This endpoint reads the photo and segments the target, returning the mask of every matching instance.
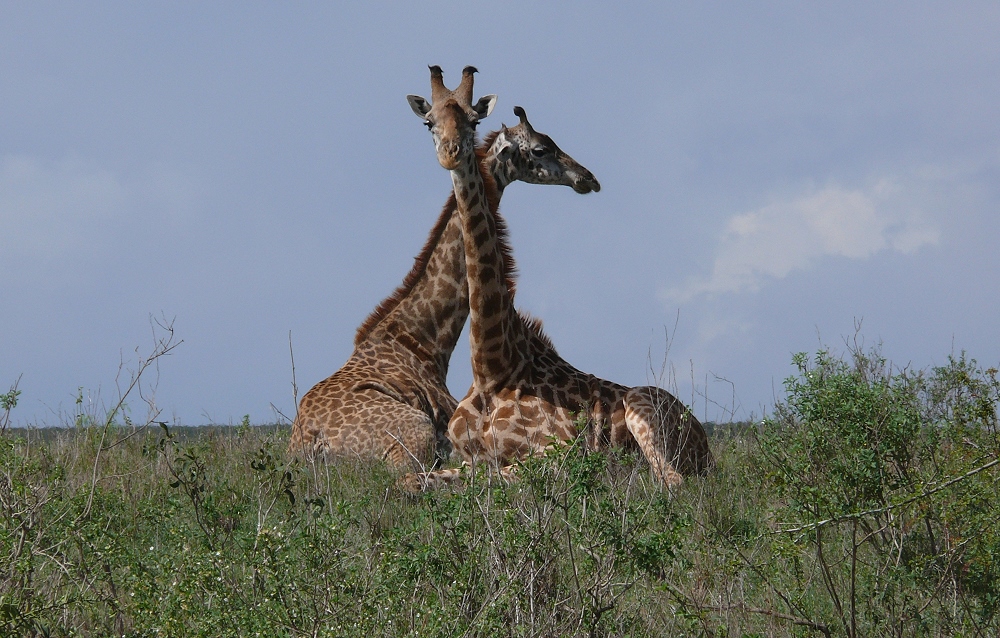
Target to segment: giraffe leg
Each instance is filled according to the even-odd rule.
[[[383,428],[383,458],[394,466],[402,468],[409,467],[424,469],[434,464],[435,439],[433,422],[424,414],[411,408],[412,412],[408,410],[399,410],[397,417]]]
[[[398,468],[410,468],[423,471],[434,465],[436,442],[434,422],[426,413],[411,406],[386,397],[384,401],[374,402],[366,401],[370,417],[362,422],[375,431],[371,434],[378,442],[383,459]]]
[[[411,472],[400,478],[396,485],[403,491],[410,493],[417,493],[435,490],[450,486],[459,486],[465,481],[465,474],[472,471],[472,465],[464,461],[461,467],[427,472]],[[515,465],[509,465],[498,468],[497,472],[500,478],[509,484],[517,480]]]
[[[397,481],[397,485],[402,491],[413,494],[440,489],[449,486],[462,485],[464,472],[471,467],[465,462],[461,467],[425,472],[413,472],[405,474]]]
[[[667,486],[679,485],[683,480],[682,474],[704,473],[714,464],[704,431],[699,422],[682,403],[664,390],[654,387],[639,387],[629,391],[625,398],[625,424],[651,465],[656,478]]]

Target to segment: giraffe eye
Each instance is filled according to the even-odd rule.
[[[479,120],[475,120],[471,122],[471,126],[473,130],[475,130],[479,124]]]
[[[532,149],[531,154],[536,157],[542,157],[547,154],[547,150],[542,147],[536,147]]]
[[[433,127],[433,123],[429,120],[425,120],[424,123],[424,124],[430,131]]]

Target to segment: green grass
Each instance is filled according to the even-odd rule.
[[[0,442],[0,636],[521,636],[632,635],[636,636],[995,635],[1000,631],[1000,517],[996,370],[983,370],[963,357],[922,375],[894,371],[874,353],[841,360],[824,353],[796,359],[801,372],[787,382],[788,398],[762,423],[716,428],[712,443],[720,465],[712,476],[691,479],[672,494],[655,485],[643,460],[628,454],[594,454],[575,445],[525,462],[514,486],[478,473],[465,489],[410,497],[395,489],[395,475],[382,464],[346,459],[327,463],[286,458],[287,427],[236,427],[181,431],[93,425],[57,430],[6,430]]]

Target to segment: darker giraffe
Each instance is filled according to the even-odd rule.
[[[301,400],[288,450],[379,457],[398,465],[410,465],[420,469],[431,463],[435,451],[442,457],[450,446],[445,431],[457,404],[445,385],[450,357],[469,314],[468,291],[461,225],[453,191],[426,243],[400,287],[376,307],[356,332],[354,353],[341,369],[309,390]],[[515,108],[520,124],[489,134],[476,152],[476,159],[495,182],[497,203],[506,186],[515,181],[569,186],[581,194],[600,190],[600,184],[589,171],[563,152],[550,137],[533,130],[520,106]]]

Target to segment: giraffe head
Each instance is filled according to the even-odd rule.
[[[430,66],[431,76],[432,102],[428,103],[425,98],[415,95],[408,95],[407,99],[414,113],[423,120],[432,133],[439,162],[444,169],[453,170],[458,167],[461,156],[474,153],[475,141],[475,129],[481,119],[489,115],[495,104],[497,95],[489,95],[482,97],[476,104],[472,104],[473,84],[473,74],[478,70],[471,66],[464,67],[460,85],[452,91],[447,89],[443,82],[443,74],[440,66]]]
[[[549,136],[533,129],[522,107],[516,106],[513,111],[520,121],[517,125],[509,128],[505,126],[497,133],[490,148],[506,177],[508,183],[515,180],[538,184],[565,185],[571,187],[578,193],[583,194],[600,191],[600,184],[592,173],[559,148]]]

